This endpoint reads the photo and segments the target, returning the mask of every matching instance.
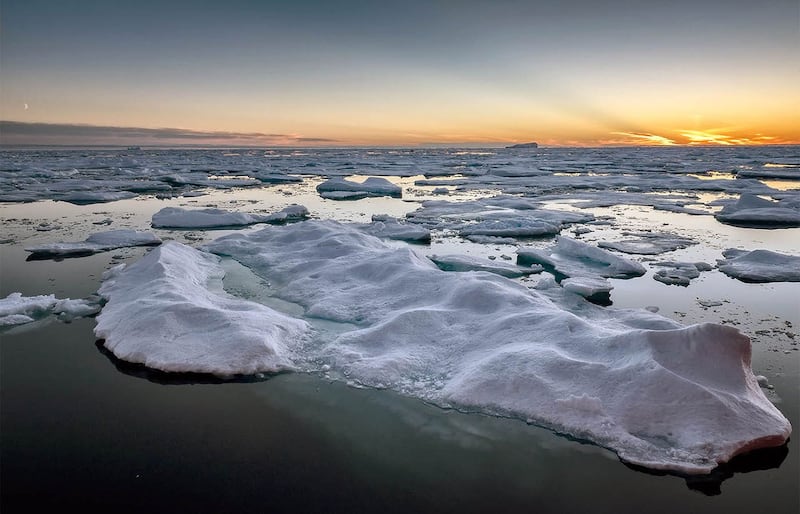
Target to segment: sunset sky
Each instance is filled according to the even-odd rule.
[[[0,11],[0,135],[3,144],[190,144],[351,146],[356,145],[496,145],[534,140],[544,145],[800,143],[800,3],[796,0],[697,0],[397,1],[172,1],[103,1],[3,0]]]

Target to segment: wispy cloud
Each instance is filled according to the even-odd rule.
[[[295,134],[282,134],[251,132],[205,131],[175,128],[153,128],[106,126],[75,124],[34,123],[5,120],[0,120],[0,144],[48,144],[85,145],[98,144],[145,145],[196,144],[250,146],[262,146],[332,144],[338,141],[334,139],[307,137]]]
[[[692,145],[722,145],[727,146],[740,145],[779,144],[789,142],[780,140],[778,138],[761,134],[756,134],[749,136],[735,136],[730,134],[728,130],[724,129],[710,129],[702,131],[696,130],[684,130],[680,131],[681,136],[687,139],[687,144]]]
[[[661,145],[677,145],[676,141],[673,140],[664,136],[650,133],[626,132],[614,132],[611,134],[623,136],[628,139],[627,143]]]

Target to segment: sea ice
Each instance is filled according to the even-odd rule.
[[[800,256],[787,255],[762,249],[750,251],[735,249],[728,249],[723,252],[724,259],[717,260],[719,270],[727,275],[745,282],[800,282]]]
[[[47,257],[87,255],[125,247],[144,246],[155,246],[161,244],[161,239],[151,232],[137,231],[130,229],[118,229],[109,231],[99,232],[90,235],[85,241],[77,242],[65,242],[49,243],[25,248],[25,251],[29,252],[36,257]]]
[[[460,235],[465,236],[479,235],[484,236],[507,237],[535,237],[558,234],[561,229],[561,225],[551,223],[536,219],[522,218],[520,219],[494,219],[482,221],[473,224],[467,225],[459,231]]]
[[[598,247],[611,249],[630,254],[651,255],[655,255],[687,247],[697,243],[694,240],[668,233],[650,232],[638,232],[636,233],[624,233],[623,235],[636,237],[633,239],[628,239],[621,241],[602,241],[598,243]]]
[[[708,324],[686,327],[644,310],[633,311],[600,309],[582,300],[561,305],[544,294],[555,295],[559,290],[533,291],[506,278],[486,273],[447,273],[407,247],[395,248],[354,228],[322,220],[226,236],[208,244],[208,250],[233,257],[271,283],[277,296],[305,306],[307,316],[343,323],[340,334],[305,347],[305,368],[312,370],[328,365],[332,374],[363,385],[389,388],[442,405],[532,421],[615,450],[624,461],[647,467],[704,474],[741,452],[784,444],[791,431],[790,423],[763,395],[750,368],[750,340],[734,328]],[[637,266],[607,263],[592,251],[565,243],[568,257],[589,258],[591,269],[606,267],[625,275]],[[576,306],[576,314],[567,310],[566,305]]]
[[[22,296],[20,292],[15,292],[0,300],[0,326],[10,326],[28,323],[50,314],[57,301],[54,295],[43,295],[28,297]]]
[[[154,214],[152,218],[152,226],[159,228],[169,228],[186,229],[246,226],[259,223],[281,223],[300,220],[308,217],[308,210],[302,205],[291,205],[279,211],[266,215],[245,213],[213,208],[199,209],[185,209],[177,207],[165,207]]]
[[[788,201],[775,202],[761,198],[752,194],[742,194],[736,203],[727,205],[714,216],[721,222],[733,225],[755,226],[767,228],[784,227],[800,227],[800,208],[796,203]]]
[[[419,243],[429,243],[431,239],[431,231],[418,225],[398,221],[396,218],[385,216],[373,216],[373,222],[357,225],[361,230],[374,236],[384,239],[391,239]]]
[[[701,262],[691,263],[693,262],[687,262],[664,261],[653,263],[653,265],[662,267],[654,272],[653,278],[658,281],[668,285],[673,285],[688,286],[692,280],[700,276],[700,272],[713,269],[709,264]]]
[[[105,277],[99,293],[107,302],[97,319],[96,336],[105,339],[104,346],[120,359],[168,372],[197,372],[225,376],[279,371],[293,368],[294,352],[302,342],[309,327],[304,321],[286,316],[260,304],[232,297],[222,290],[224,272],[219,263],[219,257],[170,241],[128,267],[119,267]]]
[[[553,269],[566,277],[589,276],[597,276],[609,278],[628,278],[637,277],[645,274],[646,270],[640,263],[623,258],[605,250],[565,236],[559,236],[555,245],[545,250],[527,247],[517,248],[517,258],[518,264],[525,264],[537,263]]]
[[[0,327],[17,325],[29,323],[45,317],[51,314],[57,314],[61,320],[66,321],[95,314],[100,311],[101,304],[99,298],[75,299],[57,299],[53,294],[27,297],[16,291],[0,301]]]
[[[600,295],[609,294],[613,287],[609,280],[603,277],[583,276],[579,276],[565,279],[561,281],[561,286],[566,290],[587,298],[594,297]]]
[[[541,272],[544,269],[538,265],[524,267],[465,255],[454,254],[441,256],[435,255],[429,257],[438,267],[444,271],[464,272],[473,271],[483,271],[493,273],[510,278],[514,278]]]
[[[402,188],[388,181],[387,179],[378,177],[369,177],[362,183],[347,180],[340,177],[334,177],[320,184],[316,188],[323,198],[338,200],[343,199],[355,199],[370,196],[387,196],[398,197],[402,196]]]

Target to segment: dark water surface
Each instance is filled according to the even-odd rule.
[[[518,421],[447,411],[386,391],[357,389],[309,375],[285,374],[250,383],[193,383],[190,377],[175,381],[137,367],[115,362],[102,351],[91,332],[95,321],[85,319],[66,324],[51,320],[3,333],[0,348],[0,370],[2,378],[1,455],[2,512],[27,512],[69,508],[131,512],[157,511],[202,512],[264,511],[335,512],[795,512],[798,505],[798,452],[791,446],[738,460],[712,477],[685,479],[675,476],[660,476],[628,468],[606,450],[572,441]],[[783,409],[795,427],[799,426],[797,408]]]

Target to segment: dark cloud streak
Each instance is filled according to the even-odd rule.
[[[122,144],[175,143],[185,143],[206,142],[216,144],[229,142],[233,144],[274,145],[307,144],[315,143],[324,144],[337,143],[335,139],[311,137],[304,137],[292,134],[282,134],[251,132],[205,131],[174,128],[154,128],[107,126],[75,124],[36,123],[5,120],[0,120],[0,144],[95,144],[118,143]]]

